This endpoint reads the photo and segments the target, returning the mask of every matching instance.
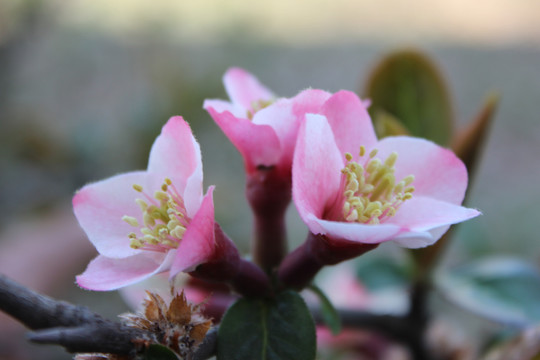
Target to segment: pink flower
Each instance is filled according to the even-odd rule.
[[[465,166],[452,152],[426,140],[409,137],[393,137],[377,140],[369,116],[362,103],[354,93],[342,91],[333,95],[323,106],[319,115],[308,115],[299,132],[293,167],[293,198],[300,215],[313,234],[323,235],[330,245],[359,243],[364,244],[376,244],[391,240],[405,247],[415,248],[430,245],[440,238],[451,225],[480,215],[478,211],[460,206],[467,186],[467,172]]]
[[[202,192],[202,165],[199,145],[192,134],[189,125],[180,117],[173,117],[165,125],[152,147],[147,170],[121,174],[83,187],[73,198],[74,212],[80,224],[100,254],[88,266],[85,272],[77,277],[77,282],[81,287],[94,290],[113,290],[145,279],[155,274],[171,270],[171,277],[181,271],[190,270],[213,256],[215,249],[213,187],[203,197]]]
[[[251,74],[240,68],[231,68],[225,73],[223,81],[231,102],[220,100],[205,100],[204,107],[243,156],[247,172],[251,174],[260,166],[269,167],[277,165],[289,175],[298,128],[306,113],[317,113],[330,94],[321,90],[310,89],[303,91],[293,98],[276,98],[274,94],[264,86]]]

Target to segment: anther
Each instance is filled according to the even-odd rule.
[[[398,155],[396,152],[392,152],[385,161],[385,165],[386,165],[391,168],[392,167],[394,166],[398,157]]]
[[[139,224],[137,219],[133,217],[125,215],[125,216],[121,217],[123,218],[121,219],[127,223],[132,226],[137,227],[139,226]]]
[[[159,200],[159,205],[145,193],[144,194],[150,203],[140,199],[135,200],[141,210],[144,225],[141,228],[136,218],[127,215],[121,218],[133,227],[139,227],[142,236],[138,237],[136,233],[132,232],[127,235],[130,240],[130,246],[135,249],[157,251],[166,251],[171,248],[177,248],[182,239],[190,220],[185,213],[185,209],[183,200],[177,192],[169,178],[165,178],[164,182],[154,194],[154,199]],[[140,185],[136,184],[132,187],[137,191],[142,193],[144,188]]]
[[[144,213],[148,207],[148,204],[143,200],[141,199],[137,199],[135,200],[136,202]]]
[[[360,145],[359,156],[362,157],[364,156],[366,151],[365,146],[362,145],[361,147]]]
[[[403,178],[402,182],[403,181],[405,186],[409,185],[413,182],[415,178],[414,175],[409,175],[404,178]]]
[[[383,161],[375,157],[378,153],[378,149],[373,149],[369,154],[369,158],[365,166],[353,161],[351,153],[345,153],[346,165],[341,171],[344,177],[345,183],[343,190],[343,198],[342,215],[344,220],[373,224],[377,224],[389,217],[394,216],[402,202],[411,198],[415,187],[410,185],[414,180],[414,176],[410,175],[396,183],[394,167],[398,158],[397,152],[393,152]],[[366,153],[365,147],[361,145],[358,156],[363,157]]]
[[[154,195],[154,196],[157,200],[164,201],[168,201],[170,197],[169,196],[168,194],[163,191],[156,191]]]

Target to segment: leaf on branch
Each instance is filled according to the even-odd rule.
[[[165,346],[157,344],[153,344],[148,347],[143,356],[143,360],[178,360],[180,359],[172,350]]]
[[[226,313],[221,323],[218,335],[218,359],[223,360],[230,359],[245,360],[315,360],[316,348],[316,338],[314,321],[304,301],[297,292],[290,291],[278,294],[274,299],[253,299],[243,298],[237,301]]]
[[[364,95],[371,100],[370,113],[376,123],[381,117],[381,112],[387,113],[400,120],[403,126],[414,136],[424,137],[446,146],[451,138],[453,123],[453,116],[448,89],[444,78],[438,68],[429,57],[422,53],[414,50],[406,50],[392,53],[380,61],[371,74],[368,80]]]
[[[452,302],[477,314],[501,323],[521,328],[540,322],[540,273],[537,268],[520,260],[502,257],[492,257],[475,262],[438,276],[436,284],[443,294]]]
[[[308,287],[319,299],[321,308],[321,313],[323,320],[328,327],[331,331],[334,336],[340,333],[342,328],[341,320],[337,311],[329,299],[320,288],[313,284]]]

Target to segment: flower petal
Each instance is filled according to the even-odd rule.
[[[415,188],[414,196],[426,196],[460,205],[464,197],[468,179],[466,168],[459,158],[451,151],[439,146],[432,142],[424,139],[408,137],[388,137],[380,141],[377,145],[379,158],[384,159],[394,151],[398,153],[398,158],[395,167],[396,182],[411,174],[416,178],[412,184]]]
[[[439,239],[448,229],[451,225],[447,225],[427,231],[412,231],[406,232],[400,235],[393,239],[395,243],[403,247],[410,248],[420,248],[425,247],[431,245]]]
[[[405,201],[396,212],[395,216],[389,219],[388,223],[396,224],[407,228],[413,231],[426,231],[443,226],[454,224],[467,220],[480,215],[479,211],[450,203],[427,197],[414,195],[412,199]]]
[[[342,222],[323,220],[311,215],[307,217],[306,223],[312,233],[327,235],[329,242],[335,241],[339,241],[343,239],[355,242],[367,244],[375,244],[387,241],[392,240],[405,230],[402,227],[394,224],[385,224],[373,225],[357,223]]]
[[[291,164],[299,126],[307,113],[319,113],[322,106],[331,95],[327,92],[315,89],[308,89],[301,92],[293,98],[283,98],[255,113],[252,123],[269,125],[273,128],[280,141],[282,153],[286,158],[281,160],[288,166]]]
[[[311,214],[318,218],[322,218],[324,212],[334,199],[340,186],[341,176],[341,170],[344,166],[343,157],[339,151],[326,118],[321,115],[307,114],[305,120],[299,130],[292,171],[293,183],[293,198],[300,215],[305,222],[308,215]]]
[[[77,277],[77,284],[83,288],[91,290],[102,291],[114,290],[137,282],[146,279],[155,274],[168,270],[175,255],[174,249],[166,254],[158,253],[148,253],[131,256],[123,259],[113,259],[100,255],[90,262],[85,272]]]
[[[73,200],[74,213],[83,229],[100,254],[113,258],[124,258],[141,252],[131,248],[128,234],[134,230],[132,226],[121,220],[124,215],[135,217],[142,225],[142,212],[134,200],[142,196],[131,187],[136,184],[152,190],[154,186],[158,186],[146,172],[133,172],[115,176],[108,179],[87,185],[76,193]]]
[[[169,119],[163,128],[161,133],[155,141],[151,149],[148,167],[148,172],[157,177],[162,183],[167,177],[171,179],[180,194],[187,195],[188,199],[184,198],[189,216],[199,207],[202,196],[202,167],[201,154],[199,145],[195,139],[188,124],[180,116],[176,116]],[[189,189],[185,189],[188,183],[188,178],[190,183]]]
[[[348,152],[356,157],[358,153],[360,146],[364,146],[369,150],[377,141],[377,140],[370,117],[364,105],[355,93],[348,91],[339,91],[329,98],[324,105],[321,113],[326,116],[333,132],[341,154]]]
[[[206,99],[203,104],[203,109],[207,110],[212,107],[217,113],[220,113],[228,111],[236,117],[239,118],[248,118],[248,114],[246,110],[241,106],[237,104],[233,104],[230,102],[218,99]]]
[[[212,117],[229,139],[236,147],[243,157],[248,171],[253,171],[258,165],[270,166],[275,165],[279,160],[282,153],[280,142],[275,132],[271,126],[254,124],[249,120],[234,117],[230,112],[219,113],[212,108],[206,109]]]
[[[178,273],[192,269],[206,260],[212,255],[215,249],[214,228],[214,214],[213,193],[214,187],[211,186],[206,194],[198,211],[191,221],[183,237],[177,250],[176,256],[171,268],[170,277],[174,277]]]
[[[243,69],[239,68],[230,68],[225,74],[223,78],[223,82],[226,90],[233,104],[239,104],[247,110],[252,109],[252,103],[261,100],[267,101],[274,98],[274,94],[270,90],[260,83],[258,79],[250,73]]]

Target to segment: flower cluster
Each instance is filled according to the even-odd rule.
[[[76,280],[81,287],[96,290],[112,290],[141,281],[159,273],[168,272],[171,279],[182,271],[203,280],[226,283],[243,295],[262,295],[272,293],[268,274],[276,274],[280,287],[303,288],[323,266],[335,264],[359,255],[383,242],[393,241],[404,247],[415,248],[433,244],[454,224],[477,216],[479,211],[461,206],[467,185],[467,171],[462,162],[450,151],[427,140],[409,137],[389,137],[378,141],[365,104],[352,92],[342,91],[332,94],[322,90],[308,89],[291,98],[279,98],[245,70],[233,67],[224,75],[224,83],[231,101],[207,100],[203,106],[243,156],[247,179],[246,195],[255,215],[254,261],[261,267],[241,258],[234,244],[224,233],[214,219],[213,186],[203,195],[201,151],[188,124],[180,117],[173,117],[167,123],[151,149],[147,170],[123,174],[85,186],[73,198],[75,216],[100,254]],[[287,253],[284,220],[284,213],[292,199],[309,232],[306,242],[292,253]]]

